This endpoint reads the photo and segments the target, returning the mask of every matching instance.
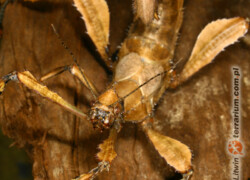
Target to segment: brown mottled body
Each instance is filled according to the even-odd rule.
[[[183,0],[173,1],[164,0],[158,3],[157,14],[158,18],[154,18],[149,24],[145,25],[141,19],[137,19],[131,26],[128,36],[125,40],[120,50],[119,57],[120,60],[117,65],[115,70],[115,74],[111,88],[114,91],[106,91],[99,99],[100,102],[107,105],[110,105],[119,99],[123,97],[154,76],[165,71],[171,71],[171,62],[173,57],[177,36],[182,20],[182,12]],[[157,101],[169,84],[171,77],[171,73],[170,76],[161,76],[154,79],[134,93],[124,99],[124,121],[142,121],[152,113],[152,109]],[[108,103],[105,101],[110,101],[110,94],[113,93],[113,101]],[[103,99],[103,97],[109,97],[109,100]]]

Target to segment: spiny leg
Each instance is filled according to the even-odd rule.
[[[180,75],[171,85],[173,88],[185,81],[202,68],[208,64],[211,63],[215,56],[219,54],[226,47],[234,43],[240,38],[245,35],[248,30],[249,20],[244,18],[236,17],[237,18],[226,19],[222,19],[214,21],[207,25],[201,32],[198,37],[190,57]]]
[[[53,70],[42,77],[41,78],[41,79],[39,80],[44,81],[52,77],[60,74],[66,71],[68,71],[73,75],[77,77],[94,95],[96,98],[99,94],[95,86],[87,76],[83,69],[80,70],[77,65],[69,65],[71,66],[67,66],[59,67]]]
[[[249,20],[237,17],[239,18],[224,19],[218,20],[211,23],[206,26],[199,35],[189,59],[181,73],[180,76],[175,76],[175,72],[170,75],[174,80],[170,86],[170,87],[174,88],[188,79],[202,68],[211,62],[215,57],[219,53],[226,47],[235,42],[247,32],[249,23]],[[189,180],[192,174],[191,163],[191,153],[188,147],[180,142],[174,139],[162,135],[156,131],[152,130],[151,126],[149,122],[144,122],[142,125],[145,132],[153,144],[156,149],[163,158],[172,166],[179,172],[183,173],[183,180]]]
[[[89,35],[96,47],[104,62],[111,71],[113,69],[112,64],[108,56],[109,33],[110,20],[110,16],[108,6],[105,0],[92,0],[91,3],[87,1],[78,0],[74,0],[74,4],[79,12],[81,13],[82,17],[83,21],[84,20],[88,35]]]
[[[178,172],[182,173],[183,177],[183,180],[188,180],[191,176],[193,171],[192,168],[191,163],[191,159],[192,155],[190,150],[189,147],[179,141],[169,137],[161,134],[157,132],[152,129],[152,124],[153,120],[154,119],[150,118],[146,120],[141,124],[142,128],[160,155],[164,158],[166,162],[175,168]]]
[[[30,89],[35,91],[41,95],[41,96],[45,97],[54,102],[60,105],[64,108],[73,113],[81,118],[86,119],[87,117],[88,116],[76,107],[72,105],[66,101],[60,96],[56,93],[50,90],[45,86],[39,83],[35,78],[29,71],[19,72],[14,71],[14,72],[8,74],[2,77],[2,78],[0,81],[0,94],[3,92],[6,85],[9,81],[16,81],[20,82]]]
[[[103,143],[99,145],[100,152],[97,155],[97,156],[100,161],[98,164],[98,166],[94,168],[86,174],[83,174],[73,180],[82,180],[93,179],[100,173],[105,170],[109,171],[110,165],[112,161],[116,158],[117,154],[114,149],[115,143],[119,129],[119,126],[118,129],[116,125],[111,128],[108,139],[106,139]]]

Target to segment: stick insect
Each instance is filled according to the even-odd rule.
[[[177,80],[178,78],[173,76],[175,75],[173,73],[172,75],[173,69],[170,65],[168,65],[168,69],[164,71],[165,67],[164,66],[163,70],[157,71],[151,75],[150,74],[150,78],[148,76],[145,81],[149,80],[152,76],[153,78],[156,74],[160,74],[161,77],[162,75],[161,79],[165,79],[166,73],[170,73],[169,79],[167,81],[171,82],[170,84],[171,86],[175,86],[176,84],[175,85],[176,81],[178,85],[179,82]],[[151,122],[148,120],[148,123],[146,119],[149,119],[151,120],[152,116],[151,118],[150,112],[146,112],[148,113],[145,113],[147,117],[145,117],[145,119],[140,117],[140,122],[138,122],[139,124],[142,123],[142,126],[144,130],[149,137],[152,135],[153,136],[157,134],[158,135],[156,132],[150,129],[149,128]],[[156,12],[154,19],[152,20],[144,20],[144,24],[152,23],[150,22],[153,21],[157,21],[157,22],[161,20],[161,11],[158,9]],[[127,98],[127,100],[129,96],[126,97],[127,94],[125,92],[125,95],[120,97],[113,102],[112,104],[116,103],[116,101],[118,105],[120,104],[119,99],[121,99],[123,100]],[[3,80],[6,81],[10,79],[15,76],[15,74],[11,74],[8,76],[4,76]],[[242,36],[246,31],[247,28],[245,27],[239,35],[238,34],[236,39],[232,39],[231,41],[235,41],[238,37],[238,36]],[[121,57],[126,57],[126,55],[122,55],[122,53],[126,54],[127,53],[126,50],[123,49],[119,52],[121,53],[120,58],[121,59],[123,58]],[[180,76],[182,77],[180,81],[183,81],[189,77],[191,75],[185,75],[187,76],[186,78],[184,74]],[[103,56],[106,56],[104,51],[103,48],[104,47],[105,50],[106,46],[102,46],[100,47],[99,45],[99,48],[102,48],[102,52]],[[238,19],[239,22],[243,23],[242,28],[244,25],[244,23],[247,23],[242,19]],[[133,57],[133,59],[137,59],[137,55],[136,55],[132,53],[132,54],[129,55]],[[112,126],[117,130],[119,130],[120,123],[119,125],[119,122],[116,128],[116,126]],[[134,88],[135,89],[137,88],[133,86],[128,92],[133,92]],[[190,168],[186,168],[186,169],[182,171],[183,170],[177,169],[178,170],[184,172],[188,171],[189,169]],[[181,12],[182,5],[181,7],[181,4],[177,10],[179,12]],[[142,19],[139,14],[136,21],[136,22],[141,20],[138,19]],[[94,175],[92,170],[88,175],[90,176]],[[152,83],[148,82],[147,85],[146,85],[141,88],[144,88]],[[134,24],[131,29],[140,30],[139,29],[139,28],[137,29],[133,26],[135,26]],[[177,165],[174,165],[169,162],[170,164],[176,168],[178,168]],[[160,78],[158,77],[157,77],[152,80],[153,81],[155,81]],[[138,104],[143,104],[144,101],[141,100],[142,101],[137,101],[140,103]],[[132,108],[127,108],[130,109],[128,110],[125,109],[125,112],[128,112],[131,109],[132,111]],[[105,164],[100,164],[102,165],[98,168],[101,169],[102,169],[103,165],[107,165]],[[74,113],[75,112],[79,115],[79,111],[77,109],[76,112],[74,109]],[[161,3],[160,2],[157,6],[157,7],[161,7]],[[162,85],[162,91],[166,90],[165,89],[164,85],[163,87]],[[119,107],[117,110],[121,111],[119,112],[124,112],[124,110],[119,110]],[[108,125],[104,120],[104,125],[106,126]],[[97,124],[99,127],[103,125],[98,123]],[[133,95],[135,95],[135,93],[131,93],[131,97]],[[104,95],[100,97],[107,97],[107,95]],[[156,142],[154,142],[152,143],[156,145],[154,146],[157,146]],[[175,46],[175,43],[173,42],[172,46]],[[153,92],[158,90],[156,87],[156,90],[152,90]],[[119,117],[120,119],[124,119],[124,117]],[[160,94],[157,96],[161,96],[161,93],[157,92]],[[112,136],[113,132],[111,129],[111,134]],[[174,38],[175,37],[177,32],[175,32]],[[213,56],[212,56],[210,60],[214,59],[213,58]],[[174,82],[172,84],[172,80],[173,78]],[[139,97],[144,97],[144,96],[140,95]],[[154,101],[157,101],[159,97],[156,97],[157,100]],[[150,106],[151,105],[146,105],[149,106],[148,108],[150,108]],[[80,115],[86,116],[84,115],[80,113]],[[178,28],[177,26],[177,31],[178,31],[179,26]],[[29,79],[31,76],[28,75]],[[24,83],[25,82],[21,80],[21,82],[22,82]],[[146,97],[149,97],[149,95],[145,96]],[[71,110],[74,108],[70,107]],[[138,84],[143,84],[142,82]],[[128,41],[129,41],[129,37],[127,40]],[[173,49],[173,47],[169,48],[172,49]],[[159,69],[159,67],[155,68],[158,69]],[[22,75],[20,72],[19,75]],[[166,137],[164,136],[159,136],[162,137]],[[186,147],[184,144],[183,147]],[[178,19],[177,21],[177,25],[178,23]],[[227,22],[230,22],[228,21],[224,20]],[[91,35],[89,36],[93,36],[95,35]],[[117,66],[119,67],[119,63]],[[202,67],[198,67],[198,69]],[[133,100],[135,99],[137,98],[133,98]],[[123,74],[124,77],[124,74],[122,73],[120,74]],[[120,116],[120,113],[116,113],[119,114]],[[230,39],[229,36],[228,39]],[[224,44],[223,48],[225,46]],[[136,66],[137,68],[139,67],[137,66]],[[187,72],[186,71],[182,71],[185,72]],[[147,100],[145,101],[146,103],[147,101]],[[141,109],[140,112],[142,112]],[[153,135],[151,134],[152,132],[153,134]],[[160,150],[158,149],[159,151],[162,151]],[[132,50],[135,51],[137,50]],[[139,54],[142,52],[138,53]],[[169,60],[172,58],[168,59]],[[105,91],[108,92],[110,91]],[[126,104],[125,107],[126,109]],[[149,114],[150,116],[148,117]],[[180,19],[179,21],[181,21]],[[237,25],[236,27],[238,27]],[[132,32],[131,34],[133,34]],[[126,42],[126,40],[124,41]],[[192,62],[191,60],[190,62]],[[183,69],[185,70],[185,68]],[[125,71],[121,71],[123,72]],[[30,78],[29,80],[31,80]],[[161,82],[160,84],[162,84]],[[45,93],[44,95],[46,95]],[[146,99],[148,98],[144,98]],[[181,147],[180,149],[182,149]],[[98,45],[97,46],[98,48]],[[149,51],[150,53],[150,50]],[[104,58],[105,60],[105,57]],[[140,62],[139,63],[140,65]],[[20,82],[20,79],[19,80]],[[68,108],[68,105],[67,106]],[[141,122],[142,121],[144,122]],[[152,140],[152,137],[151,138]],[[163,154],[160,152],[162,154],[161,155]]]

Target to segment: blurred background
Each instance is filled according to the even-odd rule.
[[[16,146],[10,147],[13,142],[14,141],[10,139],[3,135],[1,129],[0,131],[0,169],[1,179],[4,180],[14,179],[19,180],[29,180],[33,179],[32,174],[32,163],[30,159],[27,155],[25,151],[21,149],[14,147]]]

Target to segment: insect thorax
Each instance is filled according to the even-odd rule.
[[[146,59],[140,56],[136,53],[129,53],[129,54],[121,58],[118,64],[117,64],[114,78],[111,87],[98,97],[98,103],[92,108],[91,115],[91,120],[94,124],[94,127],[103,128],[107,128],[111,126],[113,122],[122,117],[122,121],[141,122],[151,114],[153,109],[155,96],[160,89],[163,83],[163,76],[159,74],[165,70],[160,63],[151,63]],[[160,75],[148,82],[146,81],[153,77],[158,74]],[[138,87],[146,82],[147,82],[141,87]],[[119,110],[120,114],[117,114]]]

